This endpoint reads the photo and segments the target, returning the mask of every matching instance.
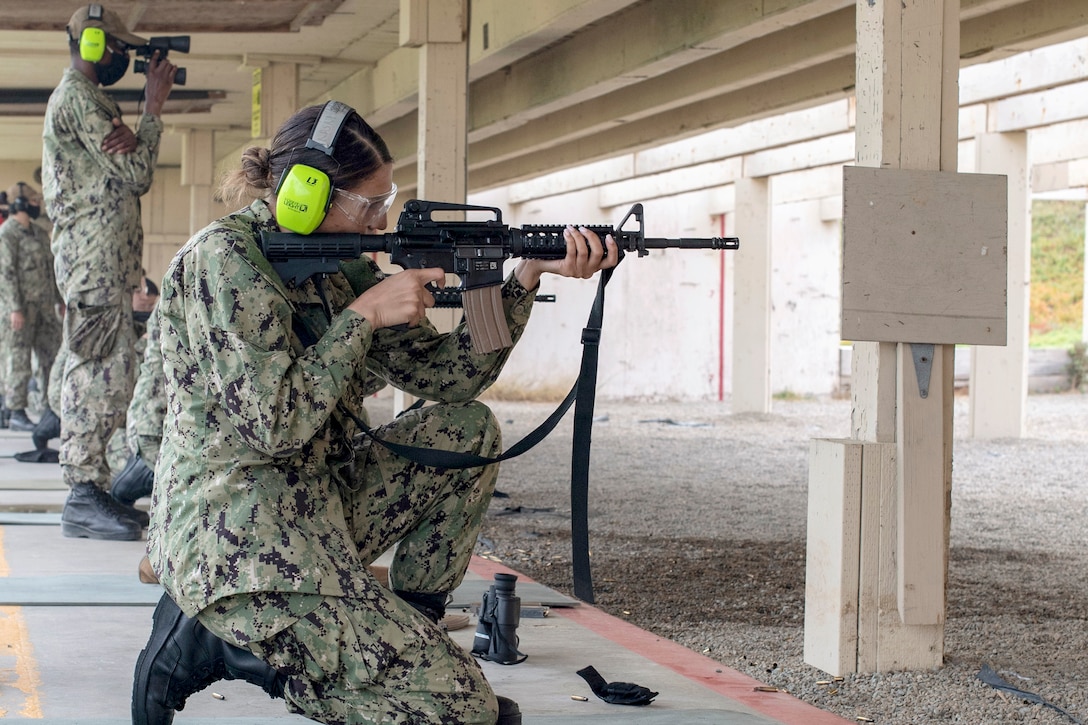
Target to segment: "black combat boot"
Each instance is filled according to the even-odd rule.
[[[20,408],[11,410],[8,422],[10,429],[20,431],[29,432],[35,429],[36,424],[29,419],[24,409]]]
[[[517,703],[511,699],[501,696],[497,696],[498,704],[498,718],[495,725],[522,725],[522,714]]]
[[[47,448],[49,440],[59,437],[61,432],[61,422],[59,417],[52,409],[47,407],[40,418],[32,434],[32,440],[37,450],[43,450]]]
[[[397,589],[393,589],[396,595],[437,625],[444,617],[446,604],[449,594],[442,592],[438,593],[416,592],[410,592]]]
[[[120,473],[115,476],[112,482],[110,494],[116,501],[131,508],[138,499],[151,495],[153,487],[154,471],[145,463],[138,453],[133,453]]]
[[[139,540],[141,536],[141,526],[105,492],[92,483],[83,482],[73,486],[65,503],[61,518],[61,530],[65,537],[113,540]]]
[[[9,422],[10,412],[5,404],[3,394],[0,394],[0,429],[5,429],[9,427]]]
[[[165,592],[153,613],[153,628],[147,645],[140,653],[135,669],[132,702],[132,725],[171,725],[176,710],[182,710],[189,696],[222,679],[242,679],[259,686],[273,698],[281,698],[287,678],[249,651],[230,644],[216,637],[195,619],[185,616]]]

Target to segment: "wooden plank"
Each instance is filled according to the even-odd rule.
[[[854,78],[853,58],[838,58],[777,77],[755,86],[750,86],[626,122],[615,124],[578,137],[557,133],[556,124],[569,125],[573,114],[567,112],[548,117],[546,121],[532,121],[509,132],[488,138],[485,143],[473,141],[471,151],[471,169],[474,188],[486,188],[625,152],[635,148],[653,147],[662,139],[693,136],[703,131],[774,115],[782,110],[844,97]],[[578,133],[586,128],[577,123],[568,129]]]
[[[858,630],[858,582],[861,527],[862,465],[863,443],[852,440],[815,439],[810,445],[809,468],[804,637],[804,661],[835,676],[856,671]]]
[[[989,118],[991,130],[998,132],[1022,131],[1063,122],[1073,121],[1088,118],[1088,82],[1081,82],[1053,89],[1022,95],[996,102],[991,106]]]
[[[851,393],[853,403],[851,415],[851,431],[853,437],[867,441],[886,442],[894,441],[895,431],[894,420],[896,404],[895,369],[895,345],[891,343],[854,342],[852,352],[852,370]]]
[[[844,167],[844,240],[842,286],[842,333],[843,339],[1004,345],[1005,341],[1007,202],[1005,176],[899,169]]]
[[[897,559],[899,528],[897,505],[899,470],[889,471],[889,458],[882,452],[882,474],[880,478],[880,499],[878,552],[878,633],[876,671],[886,672],[904,670],[939,668],[943,661],[943,625],[906,625],[900,617],[898,599],[898,566]],[[898,458],[891,456],[891,464],[898,470]]]
[[[919,368],[915,361],[923,346],[902,344],[898,346],[897,369],[898,395],[896,440],[898,445],[897,458],[897,601],[902,622],[909,625],[941,624],[944,620],[945,564],[947,553],[945,544],[944,467],[944,438],[942,425],[944,406],[944,352],[940,346],[930,347],[925,359],[931,364],[927,395],[922,397],[919,386]]]
[[[1002,60],[971,66],[962,70],[960,77],[960,101],[965,104],[972,104],[992,101],[1023,93],[1046,90],[1063,84],[1077,82],[1088,76],[1088,39],[1080,38],[1075,40],[1024,53]]]
[[[648,176],[644,176],[603,185],[598,190],[599,204],[601,208],[606,208],[673,195],[690,191],[714,187],[732,183],[743,176],[745,172],[744,165],[740,157],[706,163],[698,166],[674,170]]]
[[[1033,193],[1064,190],[1084,187],[1088,187],[1088,158],[1034,166],[1031,171],[1032,175],[1030,185]]]
[[[769,176],[786,172],[818,167],[851,161],[854,157],[855,133],[849,132],[783,147],[771,149],[751,154],[745,158],[745,174],[751,176]]]
[[[881,571],[894,571],[895,565],[894,549],[887,549],[894,539],[885,537],[884,526],[890,521],[881,521],[885,508],[882,502],[883,490],[894,490],[896,475],[896,444],[865,442],[862,453],[861,489],[859,525],[860,531],[857,630],[857,672],[872,672],[879,669],[879,657],[882,626],[886,628],[898,625],[898,611],[893,608],[890,613],[896,618],[891,623],[881,609]],[[889,510],[894,513],[894,500]]]
[[[426,7],[417,7],[416,11],[426,13],[426,39],[419,51],[419,123],[417,141],[417,193],[420,198],[464,204],[467,194],[467,42],[465,35],[467,16],[467,0],[426,0]],[[427,316],[441,332],[452,330],[459,320],[461,311],[431,308]],[[394,410],[398,412],[411,404],[414,398],[397,389],[394,393]],[[457,280],[450,275],[447,283],[456,284]]]
[[[849,99],[840,99],[814,107],[790,112],[724,129],[708,132],[696,138],[668,143],[636,153],[636,169],[638,174],[650,174],[791,144],[799,143],[853,130],[854,122]]]
[[[1039,164],[1082,159],[1088,156],[1088,120],[1077,120],[1032,131],[1030,149],[1033,164]]]

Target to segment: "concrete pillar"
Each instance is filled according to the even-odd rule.
[[[1008,176],[1008,264],[1007,297],[1008,324],[1006,347],[974,346],[972,351],[970,383],[970,436],[979,439],[1023,437],[1028,383],[1028,350],[1030,291],[1031,228],[1030,167],[1027,133],[982,134],[976,140],[976,168],[979,173],[1001,174]]]
[[[734,253],[733,290],[734,301],[733,350],[731,409],[733,413],[745,412],[768,413],[771,408],[770,374],[771,354],[771,199],[769,178],[741,178],[735,184],[735,213],[737,234],[743,241],[739,250]]]

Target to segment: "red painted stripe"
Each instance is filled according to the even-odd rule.
[[[588,604],[581,603],[575,607],[552,607],[551,614],[566,618],[646,659],[668,668],[677,673],[751,709],[788,725],[841,725],[852,722],[808,704],[785,693],[758,692],[753,689],[763,683],[676,643],[641,629],[630,623],[610,615]],[[512,573],[528,584],[535,581],[512,568],[490,560],[474,556],[468,569],[489,580],[498,572]]]

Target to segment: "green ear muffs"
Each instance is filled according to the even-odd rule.
[[[280,226],[294,232],[307,235],[313,232],[323,221],[330,205],[332,193],[331,182],[327,174],[311,166],[303,164],[293,164],[284,172],[277,186],[276,219]]]
[[[79,48],[80,50],[80,57],[85,61],[93,63],[98,63],[104,56],[106,48],[106,33],[102,28],[88,27],[83,30],[80,36]]]

